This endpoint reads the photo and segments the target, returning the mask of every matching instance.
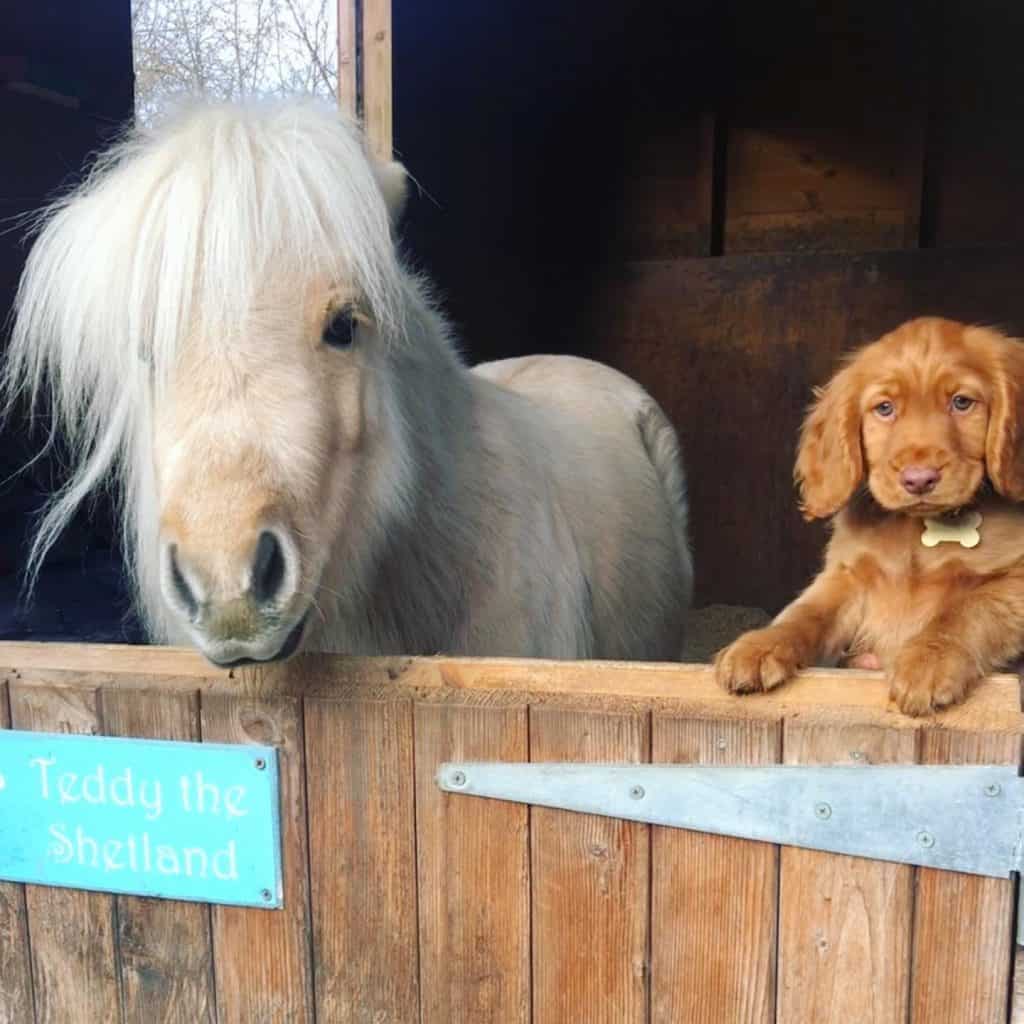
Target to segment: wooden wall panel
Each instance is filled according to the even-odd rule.
[[[946,0],[933,6],[929,29],[933,51],[933,101],[931,111],[925,217],[925,244],[948,246],[1024,243],[1024,130],[1024,88],[1019,71],[1020,41],[1024,32],[1024,7],[999,0],[978,0],[967,5],[956,0]]]
[[[212,914],[218,1022],[222,1024],[248,1024],[253,1021],[284,1021],[305,1024],[314,1020],[310,913],[309,862],[302,707],[300,701],[290,698],[247,699],[239,696],[203,695],[201,705],[201,730],[204,741],[228,743],[258,743],[278,746],[284,900],[282,909],[270,911],[236,906],[214,905]]]
[[[28,884],[24,888],[28,914],[28,933],[32,958],[36,1024],[65,1024],[69,1021],[120,1021],[122,1006],[119,979],[114,897],[105,893]],[[17,729],[90,735],[102,732],[101,708],[98,688],[25,687],[16,681],[10,685],[11,724]]]
[[[211,1024],[216,1019],[210,906],[201,903],[117,896],[117,939],[125,1021],[149,1022],[189,1021],[198,1024]],[[159,695],[152,691],[128,691],[110,687],[103,692],[104,729],[109,735],[183,741],[200,740],[198,694],[185,692]]]
[[[532,809],[530,831],[532,916],[533,1024],[559,1024],[584,1018],[589,1024],[648,1024],[647,968],[649,941],[650,827],[639,823],[538,807]],[[530,759],[539,762],[567,761],[640,763],[650,760],[649,716],[591,713],[553,708],[532,708],[530,714]]]
[[[17,1024],[34,1020],[31,963],[26,909],[25,889],[23,885],[0,881],[0,1024]],[[8,729],[10,725],[7,680],[0,680],[0,729]]]
[[[527,1024],[531,1014],[530,921],[528,826],[528,808],[520,804],[442,793],[436,785],[434,775],[440,763],[455,760],[493,760],[524,761],[528,759],[528,729],[526,708],[449,707],[423,704],[415,708],[416,815],[419,905],[421,1024],[454,1024],[457,1020],[482,1024]]]
[[[891,249],[915,244],[923,158],[925,44],[913,4],[896,6],[872,0],[824,5],[808,0],[779,5],[740,0],[734,6],[734,76],[729,86],[724,243],[726,253],[779,251]]]
[[[779,889],[779,955],[778,1024],[802,1024],[809,1021],[857,1021],[861,1024],[883,1024],[906,1020],[910,993],[911,931],[914,867],[787,846],[782,850]],[[783,738],[785,764],[863,764],[914,763],[918,739],[914,732],[859,726],[837,726],[810,715],[786,719]],[[932,953],[947,971],[956,968],[937,948]]]
[[[684,1021],[719,1021],[734,1024],[774,1024],[775,1010],[779,850],[775,845],[706,833],[656,826],[652,830],[651,953],[651,1024],[673,1024]],[[657,763],[714,764],[771,764],[780,760],[782,731],[780,722],[681,718],[655,714],[652,725],[652,760]]]
[[[813,387],[833,374],[840,353],[873,339],[914,315],[930,314],[999,324],[1024,333],[1024,265],[1014,249],[992,248],[967,252],[925,251],[852,255],[754,256],[628,265],[607,276],[577,336],[580,354],[604,360],[636,378],[661,402],[680,433],[688,471],[698,604],[717,602],[751,605],[774,611],[793,598],[817,570],[826,534],[821,526],[801,521],[791,478],[797,431]]]
[[[329,856],[311,856],[312,913],[317,1020],[347,1024],[414,1021],[419,1019],[419,965],[418,960],[412,707],[409,701],[310,700],[305,707],[310,846],[312,851],[330,851]]]
[[[911,1024],[943,1024],[950,1021],[969,1021],[973,1024],[1000,1024],[1007,1019],[1014,939],[1009,923],[1013,920],[1015,881],[920,868],[917,873],[916,899],[914,903]],[[925,764],[1020,764],[1021,744],[1020,735],[963,734],[936,729],[922,733],[920,759]]]

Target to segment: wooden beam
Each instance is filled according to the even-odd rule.
[[[356,58],[357,40],[356,0],[338,0],[337,9],[337,23],[338,101],[341,108],[354,120],[358,113],[357,62]]]
[[[232,672],[213,668],[195,651],[155,646],[52,644],[1,642],[0,675],[19,686],[87,685],[168,691],[183,690],[230,694],[252,691],[292,696],[361,697],[411,697],[483,705],[539,703],[585,704],[592,710],[644,707],[690,715],[773,720],[797,708],[810,719],[817,715],[901,729],[930,727],[1020,735],[1024,732],[1017,676],[991,676],[974,687],[967,702],[925,719],[910,718],[889,707],[886,683],[881,673],[812,668],[772,693],[738,697],[720,690],[708,665],[429,657],[421,658],[365,658],[334,655],[300,655],[280,665]]]
[[[393,135],[392,116],[392,33],[391,0],[364,0],[362,9],[363,71],[363,120],[371,151],[380,160],[390,160],[392,156]]]

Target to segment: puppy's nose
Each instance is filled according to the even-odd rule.
[[[925,466],[907,466],[900,472],[900,483],[909,494],[918,496],[928,494],[935,488],[941,477],[939,470]]]

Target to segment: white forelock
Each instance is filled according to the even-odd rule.
[[[151,126],[135,129],[100,155],[85,181],[36,217],[36,235],[16,297],[13,333],[0,387],[8,412],[19,397],[50,398],[54,429],[70,443],[75,469],[69,483],[53,498],[37,534],[27,569],[30,588],[44,555],[90,490],[109,474],[118,476],[129,535],[140,484],[139,445],[149,428],[153,391],[170,377],[184,337],[200,337],[210,345],[243,321],[260,289],[270,281],[308,281],[312,274],[353,283],[384,337],[399,343],[405,338],[403,274],[395,254],[386,204],[359,131],[335,108],[309,99],[190,106]],[[126,536],[130,552],[137,538]]]

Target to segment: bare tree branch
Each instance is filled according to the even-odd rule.
[[[336,94],[337,72],[336,33],[334,23],[336,12],[334,0],[132,0],[137,116],[144,121],[177,93],[201,94],[227,99],[250,95],[308,92],[330,98]]]

